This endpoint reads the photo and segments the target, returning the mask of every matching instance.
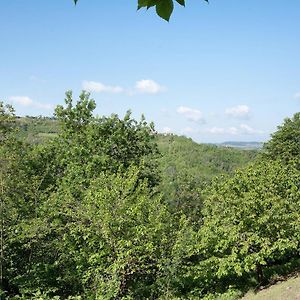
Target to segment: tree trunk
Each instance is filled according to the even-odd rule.
[[[264,280],[263,272],[262,267],[260,263],[258,263],[257,262],[256,267],[257,278],[259,285],[262,285]]]

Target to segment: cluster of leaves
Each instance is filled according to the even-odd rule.
[[[220,278],[231,275],[240,276],[256,270],[259,281],[263,281],[262,267],[269,266],[289,256],[297,255],[299,248],[299,241],[300,191],[300,173],[291,166],[285,166],[278,161],[262,161],[248,167],[244,171],[239,171],[230,179],[212,185],[209,195],[205,200],[204,219],[204,224],[201,230],[203,238],[203,251],[209,254],[209,260],[215,261],[216,275]]]
[[[66,92],[65,106],[58,106],[55,111],[55,120],[61,127],[56,136],[40,144],[27,144],[20,141],[13,109],[0,102],[0,127],[1,131],[0,158],[0,217],[0,297],[10,299],[213,299],[223,294],[227,297],[241,295],[240,288],[251,281],[256,274],[256,284],[264,284],[266,270],[299,256],[300,244],[300,173],[297,162],[299,157],[297,137],[300,131],[297,114],[291,119],[287,119],[253,164],[231,174],[234,168],[255,154],[251,152],[224,151],[212,146],[193,148],[192,141],[182,137],[157,137],[163,154],[160,164],[163,173],[160,177],[157,157],[158,151],[153,124],[147,124],[143,117],[139,122],[131,118],[129,111],[122,120],[116,114],[109,117],[94,117],[95,103],[87,92],[82,93],[78,101],[74,104],[72,92]],[[226,171],[230,174],[211,181],[211,173],[203,177],[198,172],[209,172],[211,165],[218,165],[217,171]],[[185,160],[177,153],[190,147],[192,149]],[[192,168],[198,159],[202,168]]]
[[[138,9],[144,8],[148,9],[152,7],[155,7],[157,15],[161,17],[163,19],[167,21],[169,21],[174,9],[174,1],[172,0],[138,0]],[[175,0],[176,2],[182,6],[185,6],[185,0]],[[74,0],[75,5],[77,4],[78,0]],[[209,1],[207,0],[203,0],[207,2]]]
[[[279,159],[285,164],[294,164],[298,169],[300,166],[300,130],[299,132],[300,124],[300,113],[298,112],[291,118],[285,118],[283,125],[278,126],[278,130],[272,135],[272,139],[264,145],[264,151],[263,156],[268,159]]]
[[[74,105],[71,92],[67,92],[65,101],[67,106],[58,106],[55,112],[57,122],[61,124],[61,131],[56,137],[43,144],[28,145],[20,142],[12,132],[11,125],[16,121],[10,107],[2,106],[1,125],[5,134],[5,143],[1,143],[1,262],[1,289],[9,296],[23,294],[25,298],[33,298],[41,294],[43,299],[55,297],[75,297],[113,299],[124,298],[156,298],[161,292],[167,261],[173,244],[176,224],[156,188],[159,178],[156,165],[157,147],[154,142],[155,132],[152,124],[147,124],[144,118],[139,122],[131,118],[129,111],[122,120],[116,114],[109,117],[94,117],[92,113],[96,103],[90,98],[88,93],[83,92],[78,101]]]

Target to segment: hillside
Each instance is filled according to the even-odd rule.
[[[258,151],[252,150],[244,150],[232,148],[219,147],[215,145],[207,144],[198,144],[191,139],[183,136],[169,135],[158,135],[158,140],[157,138],[158,145],[163,157],[160,161],[164,167],[164,172],[169,173],[174,173],[175,170],[184,170],[188,168],[190,170],[190,174],[194,176],[200,176],[203,180],[207,182],[211,180],[213,176],[214,176],[226,173],[231,173],[236,169],[245,165],[256,157]]]
[[[208,182],[215,176],[226,173],[231,173],[236,169],[245,165],[249,162],[254,159],[258,152],[254,149],[250,150],[241,149],[237,149],[233,147],[219,147],[215,145],[207,144],[198,144],[191,139],[183,136],[157,134],[157,143],[161,156],[159,160],[164,175],[172,179],[177,174],[179,169],[181,173],[188,171],[189,176],[196,178],[203,183]],[[20,139],[27,141],[29,143],[42,143],[56,136],[60,129],[59,123],[55,119],[46,117],[19,117],[17,121],[20,129],[18,134]]]
[[[35,144],[44,142],[56,136],[59,131],[59,123],[55,119],[46,117],[31,117],[27,116],[25,117],[18,117],[17,122],[19,129],[18,135],[20,139],[24,140],[29,143],[33,143]]]
[[[231,174],[237,169],[246,165],[255,158],[258,153],[258,150],[245,150],[221,147],[215,145],[203,144],[198,144],[191,139],[183,136],[169,135],[158,135],[157,139],[158,147],[161,153],[159,161],[161,180],[160,190],[163,191],[166,201],[174,206],[175,211],[181,210],[187,215],[193,218],[197,222],[201,221],[201,211],[203,203],[204,192],[208,184],[211,183],[212,179],[223,174]]]
[[[300,278],[299,276],[288,279],[287,281],[280,282],[256,293],[252,292],[247,293],[242,299],[243,300],[263,300],[267,299],[276,300],[283,300],[281,299],[290,300],[295,300],[300,299]]]
[[[299,241],[300,171],[292,165],[300,155],[295,151],[299,145],[289,138],[290,143],[282,144],[290,133],[298,141],[299,130],[294,134],[299,122],[298,114],[286,120],[263,152],[199,144],[186,137],[156,134],[152,124],[132,119],[129,114],[120,120],[117,115],[100,118],[93,117],[93,100],[89,100],[89,94],[83,93],[81,97],[86,99],[72,106],[72,98],[57,112],[57,120],[46,118],[19,118],[16,125],[7,105],[3,107],[3,144],[0,148],[2,157],[1,180],[3,197],[1,202],[3,219],[2,234],[6,251],[3,265],[13,264],[11,268],[5,268],[5,286],[1,287],[3,293],[12,299],[19,294],[27,299],[38,292],[55,299],[70,299],[79,296],[83,299],[94,299],[96,294],[108,299],[237,299],[252,290],[257,291],[279,280],[285,279],[298,270]],[[31,143],[22,143],[15,137],[17,125],[19,138]],[[277,155],[278,148],[271,145],[285,145]]]

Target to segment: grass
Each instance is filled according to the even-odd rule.
[[[246,294],[242,299],[243,300],[261,300],[265,299],[274,300],[293,300],[300,299],[300,278],[298,273],[298,276],[293,278],[288,279],[288,280],[283,282],[279,282],[276,284],[265,289],[255,292],[251,291]]]

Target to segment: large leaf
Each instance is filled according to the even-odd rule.
[[[158,15],[162,18],[167,21],[169,21],[171,15],[173,11],[174,5],[172,0],[160,0],[156,5],[156,11]]]

